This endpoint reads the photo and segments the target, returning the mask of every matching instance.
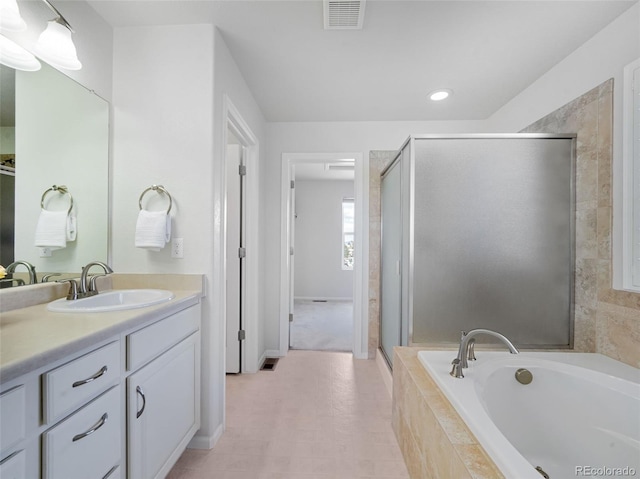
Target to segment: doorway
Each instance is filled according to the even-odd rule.
[[[258,310],[259,247],[258,240],[258,171],[259,147],[257,139],[226,94],[223,98],[223,116],[225,120],[223,133],[224,153],[224,172],[222,237],[224,243],[221,260],[225,263],[221,271],[221,289],[222,315],[225,319],[225,369],[227,373],[256,372],[259,368],[258,347],[259,343]]]
[[[240,373],[242,360],[242,343],[244,339],[245,332],[243,328],[243,289],[245,247],[244,242],[244,196],[245,188],[244,181],[246,170],[244,157],[245,149],[230,127],[227,132],[226,159],[226,282],[226,320],[227,324],[226,343],[226,373]]]
[[[355,358],[364,359],[368,358],[368,303],[366,294],[366,287],[368,283],[368,249],[367,232],[368,224],[366,220],[368,213],[365,188],[365,167],[362,153],[283,153],[282,158],[281,223],[281,270],[280,323],[280,356],[286,356],[290,345],[290,322],[295,316],[295,297],[297,293],[295,289],[296,253],[295,255],[296,234],[295,215],[296,211],[295,184],[297,173],[307,165],[318,164],[322,165],[331,164],[353,168],[354,176],[353,199],[355,231],[353,240],[354,266],[352,288],[353,305],[351,322],[353,338],[348,350],[353,352]],[[335,250],[340,251],[340,243]]]
[[[292,249],[291,260],[292,312],[289,323],[289,349],[335,351],[353,351],[354,243],[355,224],[354,211],[354,163],[343,161],[294,164],[291,202],[292,206],[291,235]]]

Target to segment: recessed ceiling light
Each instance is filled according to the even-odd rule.
[[[429,95],[430,100],[435,101],[439,101],[443,100],[447,98],[453,93],[452,90],[448,89],[439,89],[441,90],[436,90],[431,92]]]

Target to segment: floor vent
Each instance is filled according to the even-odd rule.
[[[328,30],[335,29],[362,29],[364,16],[365,4],[365,0],[324,0],[323,4],[324,16],[324,29]]]
[[[278,362],[279,358],[267,358],[264,363],[261,369],[261,370],[270,371],[276,370],[275,369]]]

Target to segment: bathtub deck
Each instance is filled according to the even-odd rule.
[[[419,361],[417,354],[419,348],[401,347],[395,349],[393,379],[393,406],[392,423],[411,478],[417,479],[504,479],[504,475],[498,469]]]

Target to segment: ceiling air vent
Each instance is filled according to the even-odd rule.
[[[324,29],[362,29],[365,6],[365,0],[324,0]]]

